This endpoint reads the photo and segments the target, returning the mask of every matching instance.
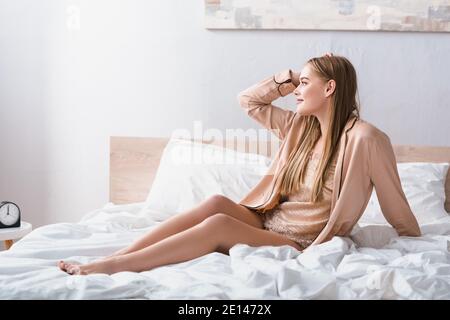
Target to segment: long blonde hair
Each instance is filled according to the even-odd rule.
[[[331,114],[329,128],[325,141],[323,155],[319,161],[316,171],[310,199],[311,202],[316,202],[319,198],[326,177],[326,173],[331,164],[333,158],[338,151],[338,147],[341,135],[346,124],[349,118],[353,115],[359,118],[360,106],[359,100],[357,96],[357,78],[355,69],[351,63],[347,58],[340,56],[324,56],[312,58],[307,62],[318,75],[325,81],[333,79],[336,83],[335,91],[333,94]],[[282,197],[295,192],[304,180],[307,165],[309,161],[309,156],[313,149],[321,134],[319,120],[314,116],[305,116],[303,132],[297,149],[292,151],[288,158],[286,166],[280,172],[281,182],[278,186],[277,194],[278,200]],[[267,211],[270,207],[262,210]]]

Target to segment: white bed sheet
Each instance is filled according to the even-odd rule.
[[[229,256],[221,253],[211,253],[190,261],[161,267],[143,273],[121,272],[113,275],[97,274],[85,276],[70,276],[58,269],[55,264],[62,259],[86,263],[111,253],[127,245],[160,223],[152,220],[150,209],[141,210],[144,204],[114,205],[110,203],[97,210],[87,213],[79,223],[63,223],[47,225],[36,229],[16,243],[9,251],[0,252],[0,299],[450,299],[450,260],[449,251],[450,229],[450,217],[422,226],[423,237],[398,237],[391,227],[371,225],[355,228],[351,238],[334,237],[331,241],[308,249],[301,254],[291,246],[275,247],[270,246],[254,247],[240,243],[232,248]]]

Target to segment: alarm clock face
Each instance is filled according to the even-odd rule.
[[[15,224],[20,218],[20,211],[18,207],[18,206],[13,203],[7,202],[3,202],[0,208],[0,223],[1,223],[6,226],[10,226]]]

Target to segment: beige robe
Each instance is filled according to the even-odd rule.
[[[348,120],[340,139],[338,156],[334,178],[329,221],[311,245],[319,244],[330,240],[334,236],[349,236],[354,226],[364,212],[374,187],[383,213],[386,219],[396,230],[400,236],[420,236],[421,232],[416,219],[411,210],[403,191],[397,169],[396,160],[389,137],[373,125],[355,116],[351,116]],[[293,111],[283,109],[273,105],[272,102],[281,96],[286,96],[295,90],[297,80],[292,78],[292,72],[289,68],[267,78],[241,92],[238,96],[239,103],[249,116],[276,135],[281,141],[281,145],[270,166],[268,172],[238,203],[251,209],[256,209],[266,206],[275,206],[276,198],[273,190],[281,169],[285,164],[290,154],[298,144],[304,125],[304,117]]]

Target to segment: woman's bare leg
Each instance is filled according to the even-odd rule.
[[[138,272],[147,271],[157,267],[172,264],[188,261],[215,251],[228,254],[230,248],[239,243],[243,243],[253,246],[261,246],[265,245],[274,246],[290,245],[300,251],[301,249],[299,245],[293,241],[279,234],[252,226],[228,215],[224,214],[217,214],[206,219],[198,225],[168,237],[156,243],[145,248],[131,253],[84,265],[77,265],[61,262],[60,268],[70,274],[79,274],[102,273],[112,274],[123,271],[129,271]]]
[[[214,195],[202,202],[197,206],[185,212],[176,215],[161,223],[142,237],[137,240],[129,246],[114,253],[112,256],[116,256],[130,253],[144,248],[168,237],[172,235],[188,229],[194,226],[217,213],[223,213],[231,216],[243,222],[259,228],[263,227],[261,218],[254,212],[236,203],[230,199],[222,195]]]

